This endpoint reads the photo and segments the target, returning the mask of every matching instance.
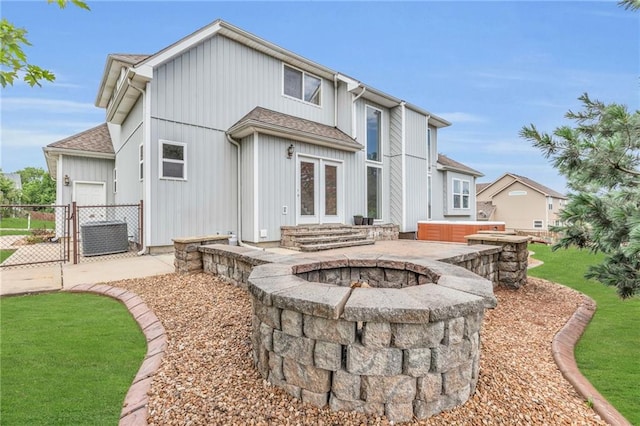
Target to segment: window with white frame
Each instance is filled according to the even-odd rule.
[[[113,192],[116,193],[117,193],[117,168],[114,168],[113,171]]]
[[[458,179],[452,179],[453,187],[453,209],[469,209],[470,199],[470,181],[466,180]]]
[[[139,180],[142,180],[144,177],[144,153],[143,144],[140,144],[139,147],[139,168],[138,166],[139,172]]]
[[[167,179],[171,179],[186,180],[186,166],[186,144],[177,142],[173,142],[164,140],[160,140],[160,178]]]
[[[322,79],[292,67],[283,64],[283,93],[288,96],[316,105],[320,105],[321,101],[321,95]]]
[[[553,198],[549,197],[547,198],[548,202],[548,208],[549,210],[553,210]]]
[[[536,229],[542,229],[543,227],[543,221],[541,220],[534,220],[533,223],[533,227]]]
[[[382,161],[382,111],[376,108],[370,106],[366,106],[366,160],[380,162]]]
[[[376,219],[382,219],[382,167],[373,165],[367,165],[367,178],[366,182],[367,186],[367,216]]]

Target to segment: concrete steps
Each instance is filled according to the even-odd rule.
[[[338,248],[374,244],[375,240],[369,237],[367,228],[347,225],[333,225],[307,225],[295,227],[282,227],[282,233],[281,246],[306,252],[310,252]]]

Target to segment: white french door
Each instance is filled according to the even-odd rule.
[[[343,223],[343,202],[342,163],[333,160],[298,155],[297,160],[297,224],[332,223]]]

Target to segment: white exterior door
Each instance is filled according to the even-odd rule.
[[[342,163],[327,159],[298,156],[297,167],[297,224],[341,223],[343,219]]]
[[[73,201],[75,201],[78,206],[104,206],[106,203],[106,184],[103,182],[91,182],[75,181],[73,184]],[[87,215],[83,214],[84,221],[102,221],[106,220],[106,211],[105,207],[96,207],[94,208],[87,209]]]

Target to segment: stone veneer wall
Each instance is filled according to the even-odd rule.
[[[497,261],[497,269],[498,273],[497,282],[504,287],[517,289],[526,284],[527,280],[528,254],[528,243],[532,237],[515,236],[499,234],[475,234],[465,237],[470,245],[477,245],[477,244],[498,246],[501,247]]]
[[[192,273],[201,272],[204,268],[202,254],[199,250],[200,246],[216,244],[228,244],[228,236],[208,236],[184,238],[179,238],[173,239],[175,256],[174,263],[176,273]]]
[[[261,375],[296,398],[319,407],[329,406],[332,410],[356,411],[385,416],[395,422],[426,418],[464,403],[474,391],[478,380],[480,349],[480,330],[485,308],[496,305],[491,282],[476,276],[461,268],[419,258],[348,255],[314,262],[306,259],[256,267],[250,276],[248,287],[253,303],[252,336],[254,361]],[[351,288],[349,282],[364,281],[376,288]]]

